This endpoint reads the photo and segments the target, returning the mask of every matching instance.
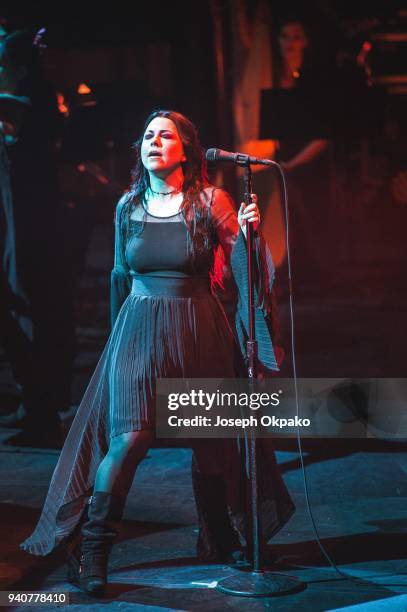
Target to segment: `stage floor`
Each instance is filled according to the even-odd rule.
[[[302,580],[306,588],[301,592],[276,598],[250,599],[223,595],[214,589],[218,580],[238,571],[226,566],[199,564],[195,558],[196,518],[190,478],[190,450],[179,448],[156,448],[151,450],[139,469],[128,500],[121,536],[112,553],[108,593],[109,609],[154,610],[308,610],[312,612],[341,609],[369,602],[391,607],[363,607],[359,610],[407,610],[406,507],[407,485],[407,461],[405,451],[396,444],[371,441],[371,447],[359,450],[355,447],[344,452],[316,444],[306,444],[305,458],[311,504],[319,535],[335,563],[348,575],[363,580],[357,583],[339,576],[323,559],[316,543],[306,508],[298,455],[291,440],[277,455],[286,482],[298,506],[294,517],[271,543],[279,559],[273,571],[286,573]],[[72,609],[102,605],[91,600],[66,582],[64,559],[58,555],[38,559],[18,550],[18,543],[28,535],[37,518],[59,452],[36,449],[10,449],[2,444],[0,473],[2,558],[0,568],[3,590],[70,591]]]

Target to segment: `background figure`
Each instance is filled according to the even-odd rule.
[[[39,53],[39,47],[33,43],[35,33],[31,31],[19,31],[9,35],[0,42],[1,58],[3,69],[3,91],[19,96],[26,96],[29,100],[18,125],[14,124],[8,148],[8,155],[10,162],[10,181],[14,211],[16,242],[17,267],[23,288],[28,298],[33,325],[34,337],[33,353],[34,359],[33,377],[35,382],[34,396],[25,404],[26,415],[22,424],[24,429],[13,442],[20,444],[44,445],[58,443],[60,421],[58,411],[68,408],[70,401],[70,382],[74,342],[71,278],[62,257],[61,230],[58,226],[59,205],[55,153],[54,148],[59,123],[55,97],[43,74]]]
[[[322,276],[322,262],[326,262],[326,251],[328,243],[330,201],[328,139],[328,123],[327,116],[330,87],[326,70],[321,79],[322,67],[318,67],[311,58],[310,39],[301,20],[294,18],[288,18],[280,23],[273,38],[273,89],[262,93],[261,137],[278,140],[276,157],[286,173],[288,184],[293,271],[295,286],[302,286],[308,282],[315,286],[315,275]],[[284,265],[280,271],[281,278],[286,278],[287,272]]]
[[[32,375],[33,364],[32,341],[32,326],[29,316],[28,303],[18,279],[16,263],[14,217],[9,172],[9,162],[6,150],[6,135],[10,125],[17,124],[28,101],[27,99],[0,93],[0,341],[4,348],[10,361],[16,383],[21,386],[24,402],[29,402],[33,386]],[[2,84],[3,72],[0,72],[0,88]]]

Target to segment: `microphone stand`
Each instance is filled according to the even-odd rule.
[[[251,530],[252,564],[251,571],[233,575],[219,581],[216,588],[225,594],[250,597],[274,596],[297,591],[303,589],[303,583],[296,578],[288,575],[267,571],[261,568],[260,541],[261,540],[258,495],[257,462],[257,443],[255,426],[245,429],[246,445],[249,449],[249,470],[251,501]],[[248,287],[248,311],[249,333],[246,345],[248,362],[247,373],[249,393],[253,392],[257,375],[257,343],[255,337],[254,273],[254,242],[253,229],[250,222],[246,222],[247,269]],[[252,182],[252,174],[249,156],[240,155],[237,164],[244,167],[244,200],[246,205],[251,204]]]

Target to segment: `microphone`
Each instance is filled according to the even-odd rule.
[[[275,165],[279,165],[275,161],[267,159],[258,158],[241,153],[237,152],[230,152],[215,148],[211,148],[206,151],[206,160],[212,162],[226,162],[233,163],[240,166],[257,165],[264,165],[268,166]]]

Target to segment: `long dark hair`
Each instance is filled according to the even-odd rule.
[[[209,210],[207,204],[202,198],[202,192],[209,184],[207,176],[206,161],[196,127],[187,117],[180,113],[172,110],[156,110],[149,115],[145,122],[142,134],[132,147],[135,154],[136,161],[132,171],[132,181],[127,200],[127,222],[136,206],[142,206],[145,201],[146,191],[150,185],[149,174],[141,161],[141,147],[145,131],[152,120],[157,117],[169,118],[175,125],[183,145],[186,161],[181,164],[184,176],[182,191],[184,196],[180,211],[187,226],[191,241],[191,253],[194,258],[198,253],[209,249],[211,239],[209,221]]]

